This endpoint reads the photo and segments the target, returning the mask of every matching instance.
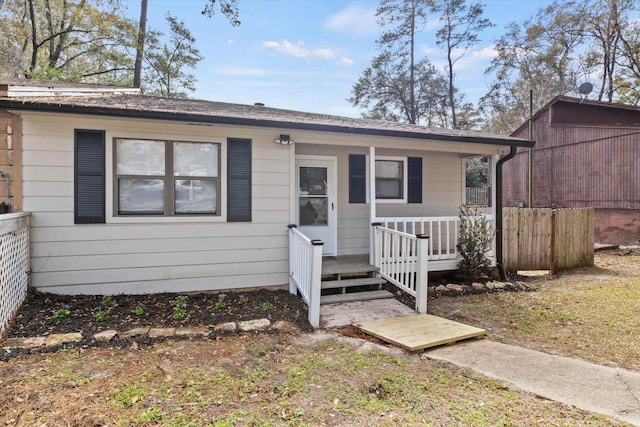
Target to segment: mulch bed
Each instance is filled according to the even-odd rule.
[[[229,292],[221,294],[205,293],[183,295],[170,293],[137,295],[117,295],[108,297],[97,295],[59,295],[31,291],[15,318],[8,333],[8,337],[31,337],[73,332],[82,332],[84,339],[75,345],[79,347],[104,346],[91,338],[98,332],[113,329],[120,331],[146,326],[158,328],[212,326],[224,323],[266,318],[273,324],[279,321],[286,321],[303,331],[311,331],[307,308],[302,299],[284,290],[256,290],[241,292]],[[175,317],[178,297],[186,302],[183,318]],[[114,341],[111,345],[127,344],[131,341],[125,342]],[[61,310],[68,310],[68,314],[61,318]],[[136,338],[142,344],[149,338]],[[96,316],[98,312],[104,313]]]

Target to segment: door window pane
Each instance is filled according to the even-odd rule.
[[[324,197],[303,197],[305,196],[299,198],[299,225],[301,226],[328,225],[328,198]]]
[[[209,143],[200,143],[174,142],[174,176],[203,177],[218,177],[218,145]]]
[[[140,213],[163,214],[164,210],[164,181],[159,179],[118,179],[119,193],[119,213]]]
[[[216,181],[204,180],[175,180],[175,210],[176,214],[194,213],[199,213],[216,214],[217,205],[217,185]]]
[[[327,195],[327,167],[299,167],[299,187],[300,195]]]
[[[119,175],[134,175],[161,176],[165,175],[165,143],[161,141],[121,139],[116,141],[116,173]]]

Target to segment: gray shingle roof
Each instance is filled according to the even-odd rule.
[[[132,94],[100,94],[81,96],[62,96],[54,93],[53,96],[0,96],[0,108],[74,113],[187,121],[194,122],[231,124],[265,127],[310,130],[397,137],[503,145],[532,146],[532,142],[524,139],[464,130],[455,130],[420,126],[403,123],[357,118],[353,118],[272,108],[263,106],[236,104],[201,100],[166,98]],[[0,80],[0,89],[6,81]],[[22,80],[20,84],[25,85],[29,82]]]

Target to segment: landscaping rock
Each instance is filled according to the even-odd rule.
[[[27,337],[25,338],[8,338],[2,345],[3,347],[8,348],[14,348],[31,349],[45,346],[45,337]]]
[[[209,327],[183,327],[175,329],[175,336],[188,336],[192,337],[199,336],[205,336],[209,335]]]
[[[478,282],[474,282],[471,286],[474,291],[478,292],[482,292],[486,290],[486,288],[484,284]]]
[[[150,328],[151,327],[141,327],[139,328],[134,328],[124,332],[118,334],[121,338],[125,338],[134,337],[147,334],[149,332]]]
[[[112,329],[103,331],[100,332],[95,334],[94,337],[95,340],[101,342],[109,342],[119,333],[115,330]]]
[[[447,288],[443,285],[439,285],[435,288],[436,292],[441,293],[446,292]]]
[[[493,282],[491,281],[490,281],[485,284],[486,289],[491,291],[495,290],[495,286]]]
[[[176,328],[151,328],[148,333],[149,337],[170,337],[175,335],[176,333]]]
[[[428,295],[434,295],[436,292],[436,287],[432,286],[431,286],[429,287],[428,288]]]
[[[452,284],[447,284],[446,287],[447,290],[453,294],[460,294],[464,293],[464,288],[462,285]]]
[[[462,293],[467,294],[472,292],[473,290],[473,288],[471,286],[467,285],[458,285],[461,287],[462,291]]]
[[[71,342],[77,342],[82,340],[82,333],[77,333],[55,334],[50,335],[45,338],[45,346],[49,347]]]
[[[498,281],[494,281],[493,283],[496,290],[503,290],[506,288],[506,284],[503,282]]]
[[[268,328],[270,325],[270,321],[265,318],[261,319],[257,319],[245,321],[238,322],[238,326],[241,330],[246,332],[249,331],[259,330]]]
[[[231,332],[235,331],[237,327],[235,322],[227,322],[225,323],[217,324],[212,328],[216,331],[222,331]]]

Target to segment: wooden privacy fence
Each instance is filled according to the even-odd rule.
[[[503,264],[506,271],[528,270],[549,270],[553,272],[563,269],[575,267],[593,265],[594,261],[594,208],[561,209],[539,208],[503,208]]]

